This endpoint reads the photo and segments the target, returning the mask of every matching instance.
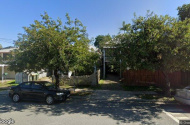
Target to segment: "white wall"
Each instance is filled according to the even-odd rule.
[[[4,69],[4,73],[8,73],[9,74],[5,77],[8,79],[15,79],[15,72],[13,71],[8,70],[8,66],[5,66]],[[0,80],[2,77],[2,67],[0,67]]]

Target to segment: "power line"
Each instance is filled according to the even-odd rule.
[[[14,44],[14,42],[10,42],[12,40],[13,41],[13,39],[4,38],[0,38],[0,42],[3,43],[1,42]]]
[[[1,37],[0,39],[7,40],[12,40],[14,39],[3,38]]]

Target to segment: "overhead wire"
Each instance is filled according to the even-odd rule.
[[[0,40],[0,44],[1,43],[5,42],[3,43],[9,43],[14,44],[14,43],[13,39],[3,38],[1,36]],[[12,39],[12,43],[11,41]]]

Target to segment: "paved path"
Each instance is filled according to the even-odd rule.
[[[103,90],[123,90],[123,89],[119,81],[119,77],[114,75],[107,75],[107,78],[105,79],[103,84],[101,84]]]

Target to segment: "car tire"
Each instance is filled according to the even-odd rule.
[[[13,94],[12,98],[13,102],[17,103],[18,102],[20,101],[20,97],[19,94]]]
[[[54,103],[54,99],[53,96],[49,95],[48,95],[45,100],[48,105],[50,105]]]

